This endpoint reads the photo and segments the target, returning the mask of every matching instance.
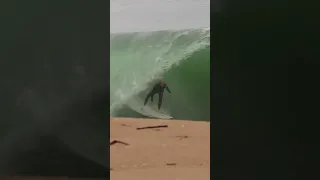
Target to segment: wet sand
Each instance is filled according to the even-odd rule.
[[[190,180],[205,180],[210,179],[210,126],[209,122],[195,121],[169,120],[141,119],[129,118],[111,118],[110,127],[110,165],[111,169],[110,174],[111,180],[133,179],[142,180]],[[152,126],[159,126],[161,127],[155,128]],[[145,129],[142,128],[150,126]]]

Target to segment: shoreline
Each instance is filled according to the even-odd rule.
[[[210,179],[210,122],[206,121],[171,120],[136,118],[122,118],[110,117],[110,176],[112,180],[128,179],[147,180],[151,179],[155,180],[172,179],[179,179],[188,180],[199,179],[203,180]]]

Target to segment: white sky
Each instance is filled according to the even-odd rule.
[[[111,6],[111,15],[110,24],[111,32],[125,32],[148,31],[158,30],[175,29],[197,28],[210,26],[210,0],[111,0],[110,4]]]

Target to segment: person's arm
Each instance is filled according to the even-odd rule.
[[[171,92],[168,86],[166,85],[165,87],[168,92],[171,93]]]

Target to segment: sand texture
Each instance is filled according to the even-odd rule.
[[[210,180],[210,127],[209,122],[195,121],[167,120],[144,119],[126,118],[111,118],[110,127],[110,154],[111,180],[121,180],[125,179],[142,180]],[[161,126],[157,128],[143,128],[148,127]]]

